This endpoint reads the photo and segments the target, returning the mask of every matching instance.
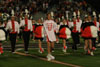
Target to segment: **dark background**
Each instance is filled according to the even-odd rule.
[[[99,13],[100,11],[100,0],[84,0],[88,3],[92,5],[91,6],[97,10]]]

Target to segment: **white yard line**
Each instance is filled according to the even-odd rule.
[[[72,64],[66,63],[60,61],[54,60],[50,61],[47,62],[57,63],[55,64],[60,64],[73,67],[83,67],[81,66]],[[47,59],[46,58],[42,58],[35,55],[27,54],[19,52],[16,52],[16,54],[25,56],[29,56],[37,58],[41,60],[47,61]]]

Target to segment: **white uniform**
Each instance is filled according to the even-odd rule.
[[[83,20],[79,19],[79,23],[77,20],[78,25],[77,25],[79,29],[78,28],[78,32],[81,32],[81,29],[82,21]]]
[[[10,21],[9,20],[6,27],[6,31],[7,30],[13,30],[12,26],[12,22]],[[15,31],[15,32],[19,33],[19,25],[17,21],[14,21]],[[12,31],[9,32],[11,33]]]
[[[54,42],[52,41],[56,41],[56,36],[54,31],[57,31],[57,24],[52,20],[46,20],[46,22],[45,20],[43,24],[45,29],[46,35],[48,37],[49,41]]]
[[[32,25],[32,21],[27,19],[25,19],[21,21],[20,26],[20,27],[24,27],[23,32],[23,37],[25,49],[26,53],[28,50],[29,43],[30,37],[30,31],[34,30],[33,29]]]
[[[32,31],[33,30],[32,25],[32,21],[30,20],[28,20],[28,30]],[[25,20],[21,20],[20,27],[25,26]]]
[[[10,21],[7,23],[6,30],[9,30],[9,37],[11,45],[11,49],[13,49],[10,51],[14,52],[15,50],[16,39],[17,35],[19,32],[19,25],[17,21]]]
[[[76,19],[76,31],[81,32],[81,30],[82,20],[79,20],[79,23]],[[72,27],[74,27],[74,22],[70,22],[69,25],[70,29]]]
[[[96,21],[96,23],[95,27],[96,25],[98,32],[99,30],[99,22]],[[94,23],[95,25],[95,22],[93,22]]]

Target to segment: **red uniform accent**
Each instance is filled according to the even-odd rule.
[[[48,30],[51,31],[53,26],[53,24],[51,23],[47,23],[48,27]]]
[[[64,49],[67,49],[67,46],[64,46]]]
[[[7,23],[5,23],[4,26],[5,28],[7,25]]]
[[[83,29],[81,27],[81,32],[83,32]]]
[[[1,47],[2,45],[0,42],[0,51],[1,55],[3,52],[3,48]]]
[[[37,28],[36,26],[35,33],[35,37],[40,38],[42,38],[42,27],[44,26],[38,26]]]
[[[33,34],[35,31],[34,32],[35,25],[33,25],[33,26]]]
[[[11,21],[12,23],[12,30],[14,31],[10,32],[13,34],[18,32],[15,32],[15,24],[13,20]]]
[[[74,29],[71,31],[75,33],[79,31],[76,30],[76,21],[72,22],[74,23]]]
[[[99,24],[100,26],[100,22],[99,20]],[[100,28],[99,26],[99,30],[100,32]]]
[[[82,35],[80,36],[87,38],[92,38],[91,29],[89,25],[88,27],[87,27],[82,31]]]
[[[66,30],[66,27],[65,27],[61,29],[60,29],[59,33],[59,37],[62,38],[66,39],[67,37],[66,32],[65,34]]]
[[[97,25],[96,21],[94,21],[94,24],[97,28]]]
[[[69,21],[68,20],[66,21],[68,26],[69,26]]]
[[[29,30],[28,29],[28,19],[25,19],[25,27],[24,31],[31,31]]]
[[[77,22],[80,22],[80,20],[81,19],[77,18]]]

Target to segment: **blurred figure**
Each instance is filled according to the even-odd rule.
[[[39,52],[42,53],[44,52],[44,49],[42,47],[42,43],[44,36],[44,32],[43,23],[41,19],[38,19],[38,22],[35,26],[34,32],[35,34],[35,40],[38,40],[39,46],[38,44],[39,48]]]
[[[3,52],[2,41],[6,40],[5,34],[6,36],[4,26],[2,26],[3,24],[3,20],[0,16],[0,54],[4,53]]]
[[[62,22],[62,24],[60,24],[59,33],[59,38],[62,39],[63,43],[63,52],[66,53],[67,48],[66,44],[66,40],[70,38],[71,38],[71,32],[67,24],[65,19],[63,19]]]
[[[95,23],[91,22],[91,16],[87,16],[89,17],[85,18],[85,23],[83,23],[81,27],[82,29],[82,35],[81,35],[84,39],[85,40],[85,44],[84,48],[85,52],[91,55],[91,56],[95,56],[94,55],[92,47],[92,38],[97,37],[97,29],[94,24]],[[87,21],[87,19],[88,19],[88,20]]]
[[[33,29],[32,28],[32,21],[28,19],[28,11],[29,10],[25,9],[25,19],[21,20],[20,27],[22,30],[22,35],[23,33],[22,37],[23,35],[24,45],[24,49],[26,54],[29,53],[28,50],[30,37],[30,33]]]
[[[93,22],[99,32],[99,22],[97,22],[97,18],[95,17],[94,16]],[[92,44],[93,48],[91,49],[96,50],[96,42],[97,38],[92,38]]]
[[[80,43],[80,39],[79,34],[80,26],[79,22],[77,22],[76,18],[73,18],[73,21],[71,29],[72,27],[72,37],[74,44],[72,45],[72,49],[75,50],[77,50],[77,47]]]
[[[55,59],[55,58],[51,53],[51,48],[53,48],[52,44],[53,46],[54,44],[54,43],[56,40],[56,36],[54,31],[57,31],[57,25],[52,19],[50,14],[47,14],[47,20],[45,20],[43,24],[44,26],[45,31],[47,39],[48,52],[47,59],[49,61]]]
[[[9,31],[9,37],[11,44],[11,45],[12,51],[11,49],[12,53],[15,53],[15,47],[17,35],[19,32],[19,25],[17,21],[15,21],[14,10],[12,10],[11,15],[12,13],[11,20],[8,21],[6,29],[7,30]]]

